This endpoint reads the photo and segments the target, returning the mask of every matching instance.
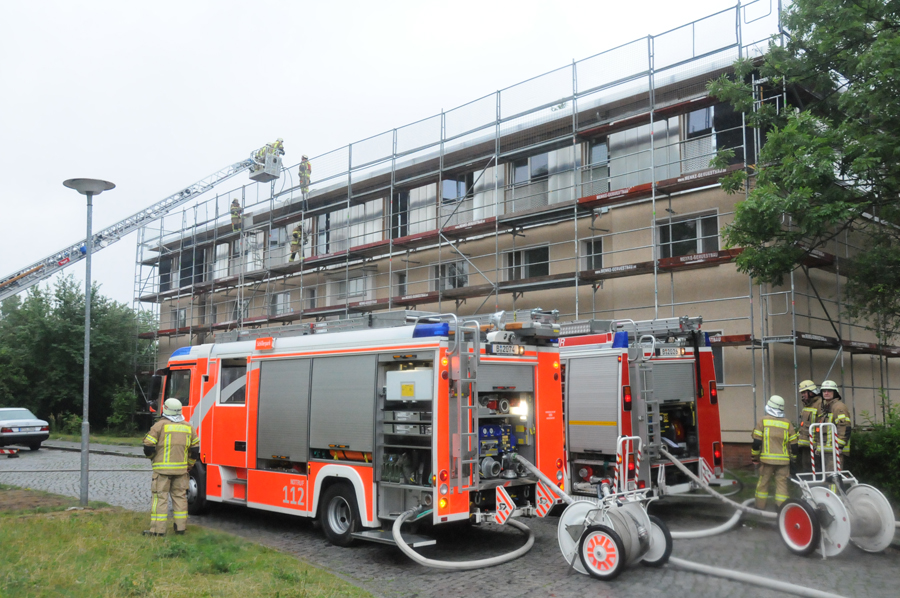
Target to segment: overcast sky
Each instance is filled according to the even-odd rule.
[[[61,186],[63,180],[80,176],[114,181],[118,188],[94,199],[94,231],[110,225],[228,165],[246,158],[251,150],[280,136],[286,140],[285,164],[294,165],[302,152],[312,156],[454,107],[517,82],[649,34],[657,34],[736,4],[735,0],[662,0],[542,2],[525,0],[371,2],[205,1],[42,1],[0,0],[0,165],[4,189],[0,243],[0,279],[85,237],[85,197]],[[93,274],[105,294],[130,305],[133,299],[135,234],[93,256]],[[84,281],[82,262],[65,271]],[[247,178],[242,175],[222,185],[228,191]]]

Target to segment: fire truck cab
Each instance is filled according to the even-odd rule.
[[[178,398],[201,439],[201,457],[191,472],[190,513],[199,513],[208,502],[225,503],[319,519],[330,542],[344,546],[359,538],[391,543],[390,523],[404,511],[421,504],[427,510],[419,520],[436,524],[461,520],[492,521],[496,486],[504,486],[521,516],[533,514],[537,480],[514,461],[518,453],[561,484],[564,448],[557,324],[534,321],[518,327],[496,322],[493,332],[475,322],[461,322],[453,315],[390,312],[272,329],[234,331],[218,335],[215,343],[177,349],[156,380],[162,390],[157,399]]]
[[[701,331],[702,318],[681,317],[637,322],[631,321],[587,320],[562,323],[559,343],[564,380],[569,485],[574,494],[597,496],[600,481],[611,477],[616,461],[617,439],[622,436],[640,436],[644,453],[640,459],[630,458],[629,476],[636,488],[653,487],[659,497],[693,490],[689,480],[660,455],[659,447],[663,446],[683,463],[712,484],[725,484],[718,399],[713,357],[707,338]],[[635,462],[640,463],[640,471],[634,471]]]

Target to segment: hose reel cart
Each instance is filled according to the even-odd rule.
[[[835,442],[836,426],[831,423],[811,424],[809,431],[810,449],[813,453],[813,473],[799,473],[793,481],[800,486],[803,496],[799,499],[788,499],[782,506],[778,515],[779,532],[788,549],[795,554],[805,556],[818,549],[823,558],[840,554],[851,541],[866,552],[880,552],[889,546],[894,536],[894,516],[890,504],[881,492],[871,486],[859,483],[851,473],[841,470],[840,453]],[[832,463],[826,463],[825,438],[830,438],[835,451]],[[817,454],[815,446],[821,447]]]
[[[602,580],[612,580],[627,566],[640,561],[647,566],[662,566],[667,562],[672,551],[672,539],[665,522],[647,513],[647,506],[654,498],[650,488],[637,488],[634,471],[639,471],[642,451],[640,436],[619,437],[616,457],[617,463],[614,480],[603,480],[598,487],[598,498],[589,500],[581,499],[572,501],[561,515],[557,532],[559,545],[565,559],[575,570]]]

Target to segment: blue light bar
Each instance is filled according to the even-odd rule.
[[[709,333],[705,332],[703,333],[705,341],[705,346],[707,347],[711,347],[711,345],[709,337]]]
[[[612,348],[628,348],[629,345],[628,340],[628,332],[623,330],[615,332],[613,341]]]
[[[438,336],[449,336],[449,323],[445,322],[440,323],[422,323],[416,324],[413,333],[413,338],[431,337]]]
[[[191,346],[186,347],[182,347],[175,350],[170,357],[171,359],[182,356],[190,356]]]

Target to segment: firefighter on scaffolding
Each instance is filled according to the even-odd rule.
[[[751,458],[754,464],[759,465],[759,479],[755,493],[756,507],[761,510],[765,509],[769,495],[768,488],[770,480],[775,477],[775,502],[778,507],[788,499],[788,482],[790,471],[790,463],[798,448],[798,436],[789,420],[784,417],[784,400],[781,396],[772,395],[766,405],[765,410],[767,416],[762,418],[756,425],[752,433],[753,442],[751,452]]]
[[[308,241],[300,223],[293,229],[290,246],[291,252],[289,262],[294,262],[297,254],[299,253],[301,262],[303,258],[302,252],[302,248],[306,243]]]
[[[812,473],[812,461],[810,449],[809,430],[811,425],[817,422],[822,414],[822,400],[815,383],[811,380],[805,380],[800,383],[798,388],[803,406],[800,413],[800,425],[798,443],[800,452],[799,469],[801,473]]]
[[[243,210],[240,205],[239,200],[235,198],[231,204],[230,210],[233,232],[240,232],[242,228],[242,216]]]
[[[819,414],[817,423],[832,423],[836,425],[835,440],[839,456],[847,456],[850,451],[850,437],[852,429],[852,422],[848,408],[842,400],[837,384],[831,380],[824,380],[821,385],[822,408]],[[829,470],[841,468],[835,466],[834,457],[835,451],[832,445],[830,433],[826,430],[824,434],[824,451],[827,458],[826,466]],[[814,438],[814,442],[818,442],[818,438]],[[822,466],[817,465],[817,469]]]

